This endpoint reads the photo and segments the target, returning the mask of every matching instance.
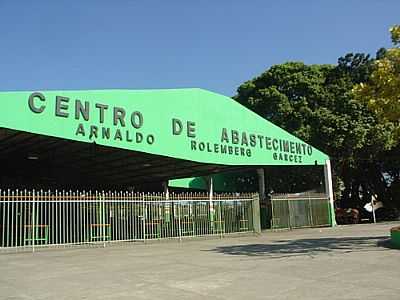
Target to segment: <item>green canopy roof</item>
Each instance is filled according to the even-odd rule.
[[[173,89],[169,90],[108,90],[0,92],[0,127],[41,135],[82,142],[141,152],[202,163],[228,165],[303,165],[324,164],[328,156],[254,113],[228,97],[200,89]]]

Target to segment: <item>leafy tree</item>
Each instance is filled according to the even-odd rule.
[[[395,45],[399,45],[400,43],[400,25],[394,25],[390,30],[392,42]]]
[[[354,87],[354,94],[356,99],[366,102],[369,108],[376,113],[385,121],[392,121],[400,138],[400,126],[399,122],[400,118],[400,39],[400,24],[391,28],[391,36],[394,47],[386,51],[379,59],[374,62],[374,68],[368,80],[360,83]]]
[[[274,123],[325,152],[332,158],[337,187],[341,182],[344,186],[343,198],[348,203],[344,206],[361,206],[359,190],[364,194],[364,202],[373,194],[377,193],[383,198],[388,199],[387,192],[387,184],[382,176],[382,161],[383,153],[393,147],[393,124],[389,122],[381,122],[376,114],[368,109],[366,104],[355,99],[352,90],[354,85],[369,80],[375,63],[368,55],[360,54],[349,54],[339,59],[337,66],[325,65],[306,65],[300,62],[291,62],[274,66],[256,78],[246,82],[238,88],[238,93],[234,99]],[[302,188],[307,186],[306,181],[315,184],[315,177],[311,176],[305,178],[300,175],[303,171],[302,169],[291,170],[292,177],[298,180],[293,183]],[[287,186],[287,182],[275,182],[274,190],[282,190],[283,184]],[[383,56],[384,50],[380,50],[378,54]],[[271,169],[269,173],[275,173]]]

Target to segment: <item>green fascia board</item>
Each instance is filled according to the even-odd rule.
[[[124,90],[38,91],[0,92],[0,127],[71,140],[136,151],[204,163],[231,165],[303,165],[324,164],[328,156],[239,104],[231,98],[201,89],[187,89],[145,90]]]
[[[190,178],[184,178],[169,180],[168,182],[168,186],[171,187],[182,188],[191,189],[202,190],[206,190],[208,189],[207,184],[203,177],[192,177]]]
[[[236,174],[232,173],[231,174],[223,173],[218,174],[211,175],[213,182],[213,190],[217,192],[239,192],[235,183]],[[187,178],[173,179],[168,181],[168,187],[179,188],[191,189],[200,190],[208,190],[207,177],[190,177],[192,178]]]

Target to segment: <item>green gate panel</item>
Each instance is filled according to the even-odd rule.
[[[331,225],[330,208],[329,198],[315,198],[293,199],[287,198],[289,199],[272,199],[272,228],[275,229],[293,228],[312,227],[327,226]]]

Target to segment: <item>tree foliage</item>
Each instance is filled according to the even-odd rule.
[[[260,115],[276,124],[328,154],[332,158],[337,186],[341,183],[344,187],[343,198],[347,202],[347,206],[361,206],[359,190],[363,190],[365,202],[371,194],[379,194],[382,198],[389,199],[387,179],[383,175],[383,160],[386,152],[393,148],[395,143],[393,139],[393,123],[382,121],[377,113],[368,109],[367,104],[355,98],[352,89],[356,85],[369,80],[375,66],[375,60],[365,54],[349,54],[340,58],[336,66],[328,65],[306,65],[300,62],[290,62],[274,66],[252,80],[246,82],[238,88],[238,92],[234,99]],[[304,178],[300,167],[290,172],[294,177],[302,180],[302,184],[294,183],[303,188],[307,186],[304,181],[315,184],[315,177],[311,176]],[[274,182],[279,185],[271,188],[275,190],[281,190],[284,184],[288,189],[288,182]],[[384,50],[379,50],[378,56],[386,55]],[[276,172],[271,170],[270,174]]]
[[[400,25],[394,25],[390,30],[392,42],[395,45],[399,45],[400,43]]]
[[[399,123],[400,117],[400,48],[395,46],[400,44],[400,25],[392,27],[390,31],[394,48],[388,49],[382,57],[374,62],[374,67],[369,79],[356,85],[353,90],[355,98],[368,104],[369,108],[385,121],[393,122],[394,126],[396,126],[398,137],[400,136],[400,127]]]

